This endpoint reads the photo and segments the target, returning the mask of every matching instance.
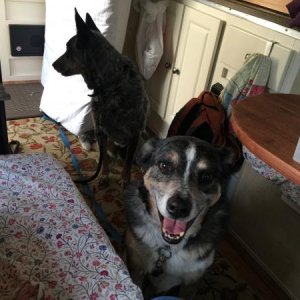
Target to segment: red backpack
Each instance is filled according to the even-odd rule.
[[[240,165],[242,159],[241,150],[241,145],[237,139],[228,133],[226,115],[224,108],[216,96],[211,92],[207,91],[203,91],[197,98],[193,98],[186,103],[176,114],[169,128],[167,136],[184,135],[193,136],[204,140],[214,145],[231,147],[235,153],[235,165]]]

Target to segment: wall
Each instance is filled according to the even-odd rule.
[[[10,49],[9,24],[20,24],[43,25],[45,21],[45,5],[44,0],[0,0],[0,30],[1,42],[0,53],[1,69],[3,82],[30,80],[39,80],[41,71],[42,61],[42,56],[33,56],[15,57],[11,56]]]
[[[123,54],[128,57],[134,62],[135,62],[135,44],[137,31],[139,23],[139,13],[134,9],[132,5],[131,6],[128,22],[127,25],[126,35],[123,48]]]
[[[240,177],[233,198],[233,209],[231,217],[231,229],[234,234],[242,244],[249,252],[293,299],[300,299],[300,293],[299,280],[300,276],[300,259],[299,255],[300,245],[300,237],[299,233],[300,223],[300,218],[299,214],[282,201],[280,189],[273,183],[255,172],[248,163],[245,163],[241,171]]]

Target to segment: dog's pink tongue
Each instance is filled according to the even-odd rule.
[[[185,222],[173,219],[167,218],[165,217],[163,221],[163,228],[169,233],[174,234],[172,235],[177,235],[181,233],[186,231],[187,224]]]

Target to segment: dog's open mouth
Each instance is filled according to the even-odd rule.
[[[191,225],[193,223],[194,219],[188,222],[184,222],[184,221],[173,219],[166,217],[164,217],[159,213],[160,218],[161,222],[162,235],[165,241],[171,244],[176,244],[180,242]]]

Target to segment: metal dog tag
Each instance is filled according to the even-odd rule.
[[[166,247],[157,249],[159,250],[158,251],[159,256],[157,261],[156,262],[154,270],[152,272],[152,276],[156,277],[162,274],[163,272],[163,265],[167,259],[171,258],[172,254],[172,253],[169,246]]]

